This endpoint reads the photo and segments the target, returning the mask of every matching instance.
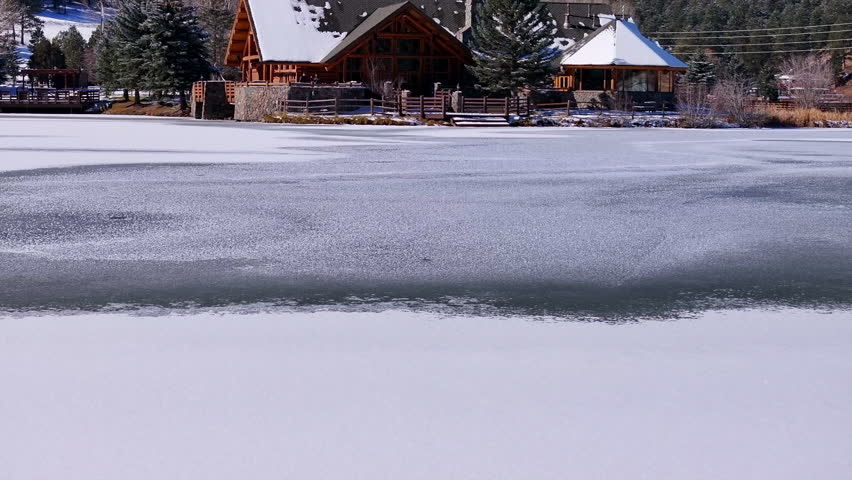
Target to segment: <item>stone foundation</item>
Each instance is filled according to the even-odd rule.
[[[349,86],[327,85],[308,86],[296,85],[292,86],[258,85],[238,85],[235,91],[235,106],[234,119],[238,121],[261,121],[265,115],[274,113],[280,110],[280,104],[285,100],[324,100],[337,98],[342,99],[365,99],[370,98],[370,91],[366,87],[358,85]]]

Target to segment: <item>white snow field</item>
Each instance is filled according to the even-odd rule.
[[[724,480],[839,479],[852,477],[852,349],[852,314],[782,311],[709,312],[697,319],[619,324],[564,322],[510,318],[458,318],[390,311],[379,313],[275,313],[169,315],[148,317],[114,313],[0,319],[0,478],[11,480],[334,479],[581,479]]]
[[[84,5],[76,3],[69,3],[66,8],[59,8],[58,10],[46,9],[35,16],[43,22],[44,22],[43,29],[45,37],[52,40],[61,32],[69,29],[73,26],[80,32],[84,39],[88,41],[92,34],[101,25],[101,19],[100,10],[88,8]],[[106,17],[111,17],[115,11],[111,7],[105,10]]]

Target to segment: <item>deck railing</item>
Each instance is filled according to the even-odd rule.
[[[100,90],[76,90],[54,89],[29,89],[17,88],[17,89],[6,91],[0,91],[0,105],[15,106],[40,105],[43,106],[87,106],[96,103],[100,100]]]
[[[422,118],[445,118],[449,107],[449,99],[445,97],[397,97],[390,99],[342,99],[338,98],[318,100],[282,100],[279,105],[279,111],[289,114],[318,115],[348,115],[359,114],[382,115],[397,115],[418,116]]]

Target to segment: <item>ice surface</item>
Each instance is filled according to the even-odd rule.
[[[706,309],[708,304],[748,301],[803,305],[849,303],[852,274],[850,249],[852,178],[849,132],[839,130],[499,129],[458,129],[434,127],[296,127],[178,120],[89,117],[1,116],[0,133],[0,187],[0,308],[97,306],[112,302],[169,304],[191,301],[207,304],[299,298],[311,302],[370,297],[438,300],[457,295],[547,311],[668,314],[675,309]]]
[[[391,311],[380,313],[201,314],[154,317],[91,314],[63,317],[0,319],[0,476],[10,479],[121,480],[192,479],[507,479],[799,480],[805,478],[839,479],[852,477],[852,406],[852,315],[784,311],[709,313],[699,319],[614,325],[435,316]]]

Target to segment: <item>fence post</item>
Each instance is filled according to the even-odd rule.
[[[457,113],[464,113],[464,108],[465,100],[463,95],[459,93],[458,98],[458,104],[459,112]]]
[[[419,103],[420,117],[421,119],[425,119],[426,117],[425,107],[424,96],[421,95],[419,99]]]
[[[402,100],[403,98],[401,91],[397,96],[397,106],[398,114],[401,116],[405,115],[404,114],[404,108]]]
[[[446,96],[442,96],[441,99],[441,112],[442,120],[445,120],[447,115],[447,104],[448,100]]]
[[[370,98],[369,109],[370,107],[370,114],[371,116],[374,115],[374,99],[372,98]]]
[[[505,97],[504,102],[504,113],[507,118],[507,120],[511,112],[510,111],[510,99],[509,97]]]

